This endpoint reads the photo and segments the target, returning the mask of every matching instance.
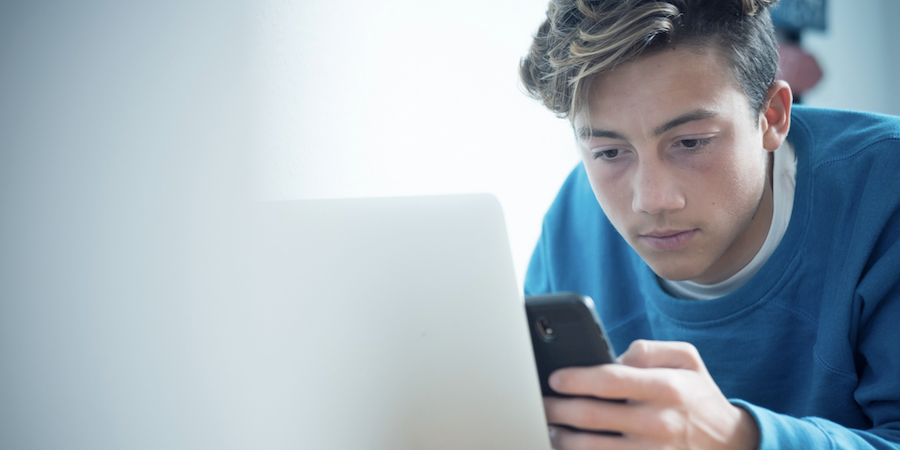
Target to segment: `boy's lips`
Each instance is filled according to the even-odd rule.
[[[644,233],[639,235],[639,239],[650,247],[656,250],[675,250],[684,247],[691,241],[698,231],[696,228],[691,230],[657,230]]]

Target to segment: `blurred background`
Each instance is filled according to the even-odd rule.
[[[96,142],[88,151],[100,155],[119,136],[123,146],[146,146],[148,134],[162,139],[167,125],[200,137],[191,121],[219,127],[219,137],[235,144],[238,138],[225,138],[225,133],[240,134],[246,145],[235,145],[246,162],[236,167],[243,174],[241,193],[264,199],[370,197],[488,192],[498,197],[505,208],[516,269],[521,281],[545,211],[561,182],[578,160],[569,126],[522,93],[516,70],[546,9],[545,0],[468,0],[452,5],[425,5],[409,0],[327,2],[323,0],[232,2],[219,6],[199,0],[171,6],[119,6],[112,2],[90,0],[75,6],[3,1],[2,6],[2,103],[5,158],[20,157],[27,145],[54,149],[57,160],[90,139]],[[805,86],[799,101],[809,105],[900,114],[900,45],[889,21],[900,16],[900,2],[893,0],[787,0],[774,13],[781,36],[813,58],[820,73],[811,87]],[[179,163],[199,178],[210,171],[197,167],[188,169],[184,158]],[[226,127],[214,122],[226,112],[235,123]],[[66,176],[88,176],[85,167]],[[103,107],[115,101],[115,114]],[[217,100],[200,99],[203,91]],[[99,129],[102,119],[113,128]],[[128,127],[114,126],[129,119]]]
[[[110,405],[123,391],[134,411],[175,400],[180,391],[158,387],[180,379],[151,362],[154,357],[190,358],[168,353],[196,335],[190,325],[209,305],[182,304],[179,295],[158,299],[160,282],[178,293],[186,265],[165,260],[188,245],[193,236],[218,232],[221,206],[237,199],[299,199],[450,194],[481,192],[493,193],[504,207],[519,284],[540,231],[542,215],[578,159],[569,126],[522,93],[517,80],[518,60],[525,54],[547,6],[544,0],[461,0],[450,3],[426,3],[410,0],[311,0],[118,2],[99,0],[72,2],[0,2],[0,448],[91,448],[116,448],[136,431],[147,432]],[[809,0],[781,20],[781,36],[814,60],[822,76],[799,96],[803,104],[900,114],[900,47],[893,23],[900,14],[897,0]],[[180,417],[145,417],[154,429],[172,431],[146,441],[146,448],[179,448]],[[174,315],[184,327],[159,331],[153,319]],[[142,342],[141,353],[123,343]],[[156,388],[133,391],[134,384]]]

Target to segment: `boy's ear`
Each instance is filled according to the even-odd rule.
[[[782,80],[777,80],[770,86],[766,99],[766,108],[761,118],[761,125],[763,133],[763,147],[769,151],[774,151],[779,148],[787,136],[790,126],[790,116],[792,104],[792,93],[790,87],[786,81]]]

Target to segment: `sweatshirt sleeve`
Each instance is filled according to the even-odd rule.
[[[894,429],[883,428],[879,429],[863,430],[850,429],[825,419],[811,417],[798,418],[776,413],[740,400],[732,400],[733,404],[742,407],[751,413],[757,422],[761,435],[760,450],[803,449],[829,450],[834,449],[900,449],[900,434]]]
[[[853,429],[820,417],[795,417],[778,413],[740,400],[732,400],[733,404],[743,407],[751,413],[758,423],[761,434],[760,450],[793,449],[900,449],[900,336],[900,327],[897,320],[900,316],[900,271],[900,213],[879,233],[872,233],[878,242],[870,247],[872,255],[867,261],[865,273],[855,290],[854,314],[847,319],[858,326],[851,328],[857,340],[853,350],[857,361],[858,383],[852,398],[872,425],[867,429]]]

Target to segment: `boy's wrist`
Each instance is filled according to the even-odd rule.
[[[737,403],[732,405],[739,411],[740,417],[739,421],[729,447],[733,449],[746,450],[758,450],[761,440],[761,435],[758,423],[753,415],[745,408]]]

